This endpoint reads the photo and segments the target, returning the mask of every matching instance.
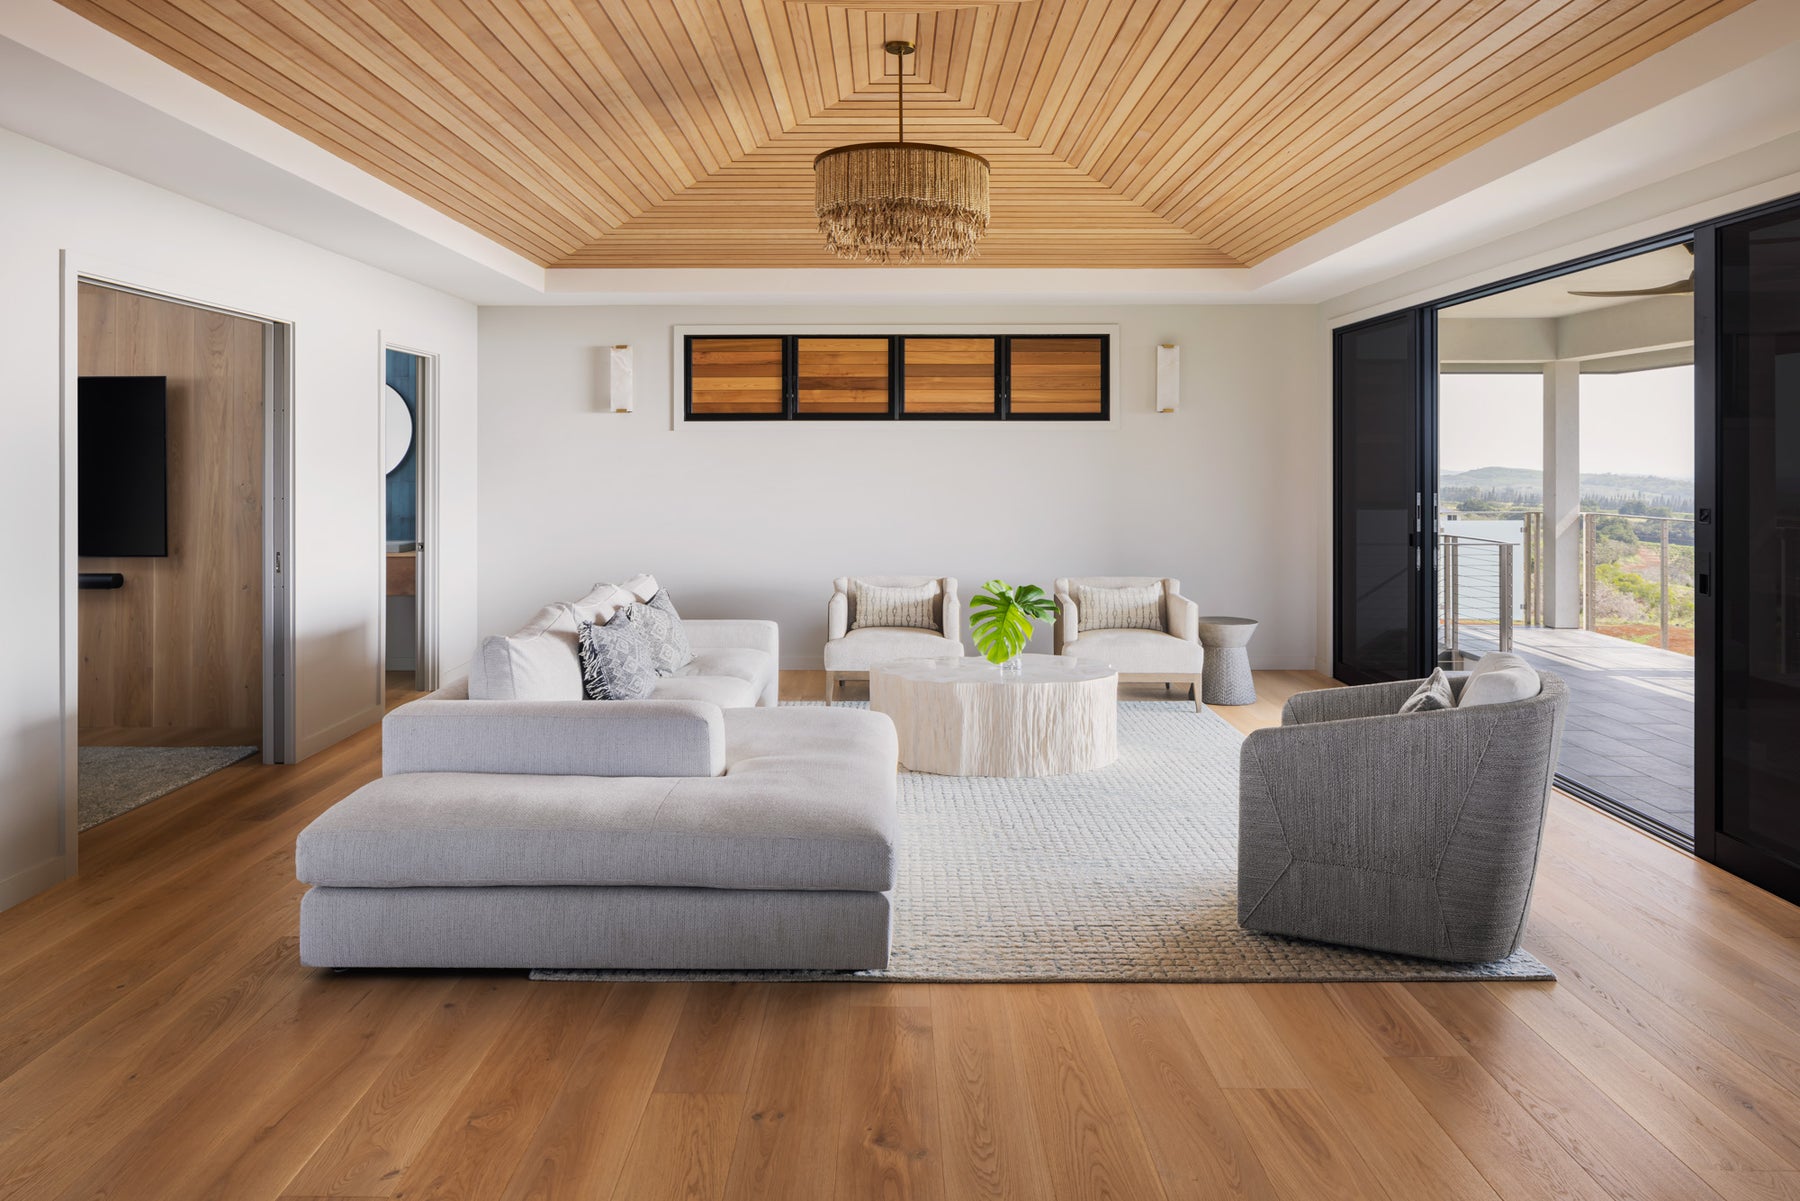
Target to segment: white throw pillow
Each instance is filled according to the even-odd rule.
[[[1515,702],[1537,696],[1541,689],[1541,682],[1537,672],[1519,655],[1509,652],[1492,652],[1478,661],[1465,682],[1458,703],[1462,708]]]
[[[623,589],[632,594],[633,598],[640,603],[649,603],[661,589],[655,577],[647,574],[639,574],[630,578],[622,585]]]
[[[493,636],[484,640],[471,667],[468,696],[475,700],[582,700],[584,693],[575,615],[570,605],[559,603],[544,607],[527,626],[511,636]]]
[[[635,599],[634,595],[625,588],[607,583],[597,583],[587,595],[571,604],[578,623],[582,622],[603,625],[620,609],[627,608]]]
[[[1074,589],[1079,631],[1113,629],[1141,629],[1166,632],[1163,590],[1160,582],[1140,586],[1104,587],[1076,584]]]
[[[855,618],[852,628],[914,628],[939,631],[936,602],[942,587],[936,579],[917,586],[879,586],[852,580],[852,586],[855,602]]]

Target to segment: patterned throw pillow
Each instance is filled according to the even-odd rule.
[[[856,609],[853,629],[874,627],[895,628],[915,628],[938,631],[939,625],[935,610],[941,585],[935,580],[918,586],[881,586],[852,581]]]
[[[1456,701],[1446,673],[1441,669],[1437,669],[1411,694],[1398,711],[1402,714],[1446,710],[1456,707]]]
[[[1140,586],[1106,587],[1075,584],[1075,598],[1080,631],[1111,629],[1142,629],[1166,632],[1163,593],[1161,584],[1154,583]]]
[[[650,696],[657,677],[652,644],[642,628],[634,625],[626,611],[620,611],[604,624],[581,623],[578,630],[584,693],[589,700],[627,700],[644,699]]]
[[[634,602],[630,607],[631,623],[639,627],[651,644],[657,674],[668,677],[687,665],[693,658],[690,642],[677,612],[665,590],[658,590],[648,604]]]

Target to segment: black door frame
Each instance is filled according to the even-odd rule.
[[[1346,512],[1344,502],[1344,397],[1341,348],[1345,337],[1404,316],[1409,319],[1417,361],[1415,365],[1415,496],[1412,541],[1415,557],[1412,587],[1409,591],[1409,620],[1415,634],[1410,675],[1420,678],[1430,674],[1436,658],[1435,619],[1436,591],[1436,524],[1425,520],[1426,513],[1435,508],[1435,482],[1437,475],[1436,323],[1423,306],[1389,313],[1333,329],[1333,562],[1332,665],[1334,678],[1349,684],[1385,682],[1344,661],[1347,583],[1347,567],[1340,552],[1344,544]]]
[[[1795,194],[1477,286],[1430,301],[1334,328],[1333,435],[1334,472],[1333,667],[1337,674],[1344,596],[1337,550],[1343,517],[1336,477],[1342,457],[1341,390],[1335,350],[1337,334],[1412,312],[1425,335],[1417,340],[1422,378],[1420,438],[1431,446],[1420,454],[1422,477],[1436,489],[1438,392],[1437,317],[1446,308],[1669,246],[1692,244],[1695,254],[1695,454],[1696,564],[1716,555],[1716,524],[1701,514],[1716,515],[1718,473],[1716,355],[1718,293],[1717,238],[1720,227],[1787,209],[1800,201]],[[1794,872],[1788,864],[1775,865],[1734,840],[1717,836],[1721,795],[1718,744],[1719,646],[1713,591],[1696,589],[1695,802],[1693,853],[1755,882],[1766,871]],[[1665,828],[1559,775],[1558,787],[1685,849],[1689,843]],[[1436,498],[1434,489],[1422,562],[1421,584],[1435,576]],[[1419,622],[1420,654],[1435,657],[1435,619]],[[1427,615],[1435,610],[1435,592],[1420,588]]]

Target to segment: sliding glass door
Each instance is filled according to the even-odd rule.
[[[1334,336],[1334,411],[1335,433],[1334,676],[1351,684],[1407,679],[1428,674],[1435,653],[1430,578],[1433,563],[1430,482],[1436,474],[1427,459],[1435,453],[1425,365],[1433,362],[1428,311],[1412,310],[1337,330]]]
[[[1701,371],[1700,488],[1696,573],[1699,613],[1701,776],[1697,806],[1697,848],[1703,856],[1789,899],[1800,900],[1800,203],[1701,231],[1697,252],[1703,354],[1711,352],[1711,372]]]

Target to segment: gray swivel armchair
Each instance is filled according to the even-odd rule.
[[[1238,918],[1245,929],[1454,962],[1490,962],[1517,951],[1525,924],[1568,700],[1567,688],[1556,676],[1541,672],[1539,693],[1525,700],[1410,714],[1397,713],[1420,680],[1298,693],[1284,707],[1281,726],[1250,733],[1241,750]]]

